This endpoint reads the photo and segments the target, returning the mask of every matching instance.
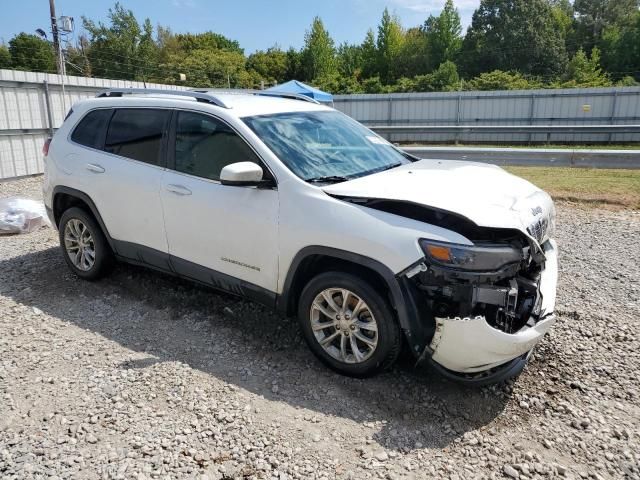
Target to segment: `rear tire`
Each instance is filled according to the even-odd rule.
[[[368,283],[357,276],[340,272],[328,272],[319,275],[312,279],[303,290],[298,306],[298,317],[303,335],[312,352],[327,366],[344,375],[355,377],[368,377],[392,366],[398,357],[401,347],[400,329],[388,301]]]
[[[108,243],[100,227],[91,214],[78,207],[71,207],[63,213],[59,224],[59,238],[62,251],[65,261],[73,273],[84,280],[95,280],[101,278],[109,272],[113,263],[113,255]]]

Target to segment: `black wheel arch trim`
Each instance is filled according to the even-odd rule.
[[[85,193],[79,190],[65,186],[56,186],[53,191],[53,196],[52,194],[53,201],[52,205],[53,209],[54,219],[56,222],[56,228],[59,218],[55,219],[56,196],[59,194],[66,194],[77,198],[85,203],[91,211],[92,214],[98,223],[111,249],[116,253],[115,243],[110,235],[102,218],[93,200]]]
[[[283,285],[282,294],[277,297],[276,306],[279,312],[288,315],[292,314],[292,295],[294,282],[299,269],[304,260],[313,256],[321,256],[333,258],[350,262],[374,271],[382,278],[389,291],[393,308],[397,315],[398,321],[414,356],[418,357],[424,350],[433,336],[435,329],[435,322],[432,317],[418,301],[417,292],[415,288],[406,277],[394,274],[392,270],[382,263],[369,257],[349,251],[323,246],[307,246],[300,250],[294,257],[289,268]]]

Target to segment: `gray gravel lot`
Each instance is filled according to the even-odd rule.
[[[43,229],[31,235],[0,237],[0,478],[297,478],[301,479],[536,478],[640,478],[640,212],[587,209],[564,204],[559,206],[560,278],[557,326],[537,349],[529,366],[515,383],[471,390],[448,382],[427,370],[414,370],[407,360],[392,371],[369,380],[355,380],[336,375],[319,364],[303,344],[295,323],[257,305],[136,267],[118,266],[111,277],[96,283],[79,281],[64,266],[54,229]],[[40,177],[0,184],[0,197],[18,193],[40,198]]]

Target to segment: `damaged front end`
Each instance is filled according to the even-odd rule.
[[[461,271],[445,267],[430,259],[416,267],[407,275],[422,294],[423,300],[433,314],[435,329],[432,339],[424,354],[452,375],[473,378],[474,374],[515,368],[512,361],[523,367],[526,356],[555,322],[553,313],[557,278],[557,257],[555,244],[551,239],[543,244],[544,262],[536,262],[530,255],[528,246],[521,247],[522,259],[519,263],[512,263],[495,272],[475,272]]]
[[[419,321],[408,335],[410,346],[420,360],[428,360],[444,374],[455,379],[475,383],[493,383],[517,374],[522,370],[531,351],[553,324],[557,277],[557,254],[555,242],[549,238],[554,223],[553,208],[549,209],[548,216],[528,229],[512,229],[480,227],[464,217],[455,214],[404,202],[368,201],[366,206],[397,214],[449,229],[464,236],[472,245],[460,245],[426,239],[418,240],[425,255],[423,259],[398,275],[398,280],[412,299]]]
[[[508,377],[517,374],[525,365],[527,356],[556,320],[553,314],[557,276],[557,258],[555,242],[548,240],[540,247],[542,255],[531,255],[533,246],[525,235],[517,235],[483,246],[479,241],[472,247],[460,247],[421,240],[426,259],[405,273],[420,295],[435,324],[432,338],[421,357],[428,358],[442,373],[460,380],[472,380],[479,379],[497,381],[496,376]],[[464,265],[469,259],[468,250],[481,252],[491,251],[473,265]],[[493,260],[495,269],[487,269],[490,265]]]

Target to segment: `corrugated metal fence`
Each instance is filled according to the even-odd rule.
[[[108,88],[121,88],[125,87],[144,88],[144,83],[69,76],[64,77],[64,96],[60,75],[8,70],[0,70],[0,179],[42,173],[44,168],[41,150],[44,142],[52,130],[59,127],[71,106],[79,100],[96,96],[96,92]],[[147,84],[148,88],[180,88],[174,86]]]
[[[370,94],[354,95],[339,95],[334,97],[335,107],[368,126],[393,125],[595,125],[633,124],[640,122],[640,87],[617,87],[615,88],[465,92],[393,94],[374,95]],[[470,143],[544,143],[548,141],[560,143],[571,143],[640,142],[640,134],[570,134],[564,133],[552,134],[548,139],[546,134],[505,134],[496,132],[483,134],[472,133],[386,134],[390,140],[398,142],[433,143],[465,142]]]
[[[640,123],[640,87],[621,88],[518,91],[427,93],[381,95],[340,95],[335,97],[335,107],[365,124],[372,126],[391,125],[568,125],[627,124]],[[143,83],[69,76],[65,77],[63,94],[60,75],[4,70],[0,70],[0,179],[42,173],[44,166],[41,153],[42,145],[51,131],[59,126],[71,105],[81,99],[95,96],[96,92],[105,88],[144,87]],[[640,134],[598,133],[581,134],[554,133],[549,137],[543,133],[514,134],[494,133],[483,134],[471,133],[394,133],[388,135],[392,141],[423,143],[471,142],[500,143],[590,142],[640,142]],[[167,85],[146,84],[151,88],[181,88]]]

